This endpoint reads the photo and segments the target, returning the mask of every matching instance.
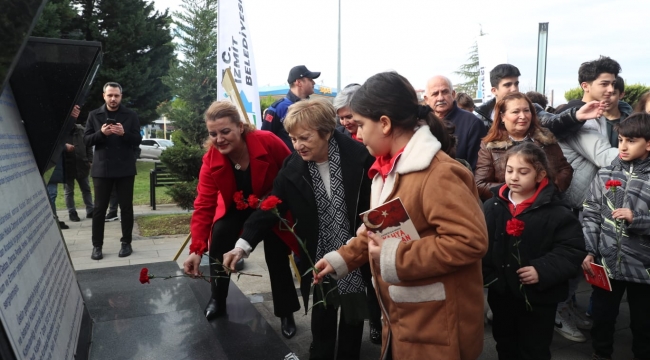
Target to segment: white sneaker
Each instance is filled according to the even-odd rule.
[[[585,342],[587,339],[577,327],[573,319],[566,309],[561,312],[556,312],[555,325],[555,331],[565,338],[572,341],[577,342]]]
[[[578,329],[587,330],[591,329],[593,325],[592,320],[588,319],[584,314],[579,308],[572,304],[568,306],[568,310],[570,315],[574,321]]]

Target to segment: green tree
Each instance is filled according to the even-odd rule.
[[[217,97],[217,49],[216,45],[217,33],[217,0],[183,0],[181,7],[182,11],[173,13],[175,38],[180,41],[176,48],[182,55],[181,59],[173,63],[168,75],[162,81],[172,89],[174,99],[161,105],[158,111],[167,117],[181,133],[178,140],[174,138],[174,147],[168,149],[162,154],[160,159],[177,178],[184,182],[173,185],[168,192],[178,205],[186,209],[190,209],[196,196],[196,186],[204,152],[202,145],[207,137],[207,132],[203,116],[204,112]]]
[[[174,54],[170,27],[172,18],[167,11],[161,13],[155,10],[152,2],[141,0],[72,0],[72,5],[81,15],[75,20],[71,20],[84,40],[102,42],[103,62],[84,108],[85,112],[101,106],[104,102],[101,96],[103,84],[109,81],[115,81],[121,84],[124,92],[122,103],[138,113],[142,125],[148,124],[157,118],[156,108],[160,102],[172,98],[169,88],[162,83],[162,77],[167,76]]]
[[[577,88],[572,88],[568,90],[564,93],[564,96],[567,101],[578,100],[582,99],[583,95],[583,91],[581,87],[575,87]]]
[[[207,132],[203,118],[203,113],[217,97],[217,50],[216,46],[217,32],[217,0],[183,0],[181,7],[183,11],[173,13],[175,27],[174,36],[179,42],[177,49],[184,56],[173,64],[167,76],[163,78],[163,82],[172,89],[172,93],[175,98],[171,105],[162,109],[177,128],[182,130],[185,138],[193,145],[201,145],[207,137]]]
[[[32,36],[54,38],[62,38],[79,39],[83,36],[77,27],[79,20],[79,14],[72,6],[70,0],[49,0],[46,4],[37,23],[36,24],[31,34]]]
[[[453,73],[460,76],[467,81],[455,85],[454,88],[457,92],[462,92],[466,93],[472,97],[476,96],[478,88],[478,79],[480,74],[479,69],[479,62],[478,45],[476,41],[470,49],[467,60],[468,62],[460,66],[458,70]],[[481,28],[479,36],[485,35]]]

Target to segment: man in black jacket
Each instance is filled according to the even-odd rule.
[[[482,122],[471,113],[459,108],[455,100],[456,93],[453,89],[451,81],[447,78],[443,76],[434,76],[427,82],[426,91],[424,98],[425,102],[431,107],[438,118],[446,120],[454,124],[455,128],[454,133],[457,139],[456,152],[456,157],[467,161],[473,170],[475,169],[481,140],[488,133]]]
[[[104,234],[105,216],[113,186],[116,186],[122,219],[121,225],[122,231],[121,246],[119,257],[129,256],[132,252],[131,246],[133,222],[133,190],[136,171],[134,149],[139,146],[141,140],[139,120],[137,114],[120,104],[122,95],[122,88],[118,83],[111,82],[104,84],[103,91],[104,105],[97,109],[90,112],[85,129],[84,140],[87,146],[95,146],[91,175],[93,179],[95,196],[95,208],[93,213],[92,232],[93,251],[91,257],[95,261],[103,258],[102,250]]]

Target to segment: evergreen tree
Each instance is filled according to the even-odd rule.
[[[167,11],[163,13],[154,10],[153,2],[147,2],[143,0],[73,0],[73,5],[80,10],[79,30],[85,40],[102,42],[103,62],[92,89],[83,110],[89,111],[101,106],[104,102],[101,96],[103,84],[109,81],[115,81],[121,84],[124,92],[122,103],[138,113],[141,125],[148,124],[157,118],[156,109],[159,103],[170,98],[171,94],[168,87],[162,83],[162,78],[167,75],[174,56],[174,50],[170,28],[171,18]]]
[[[460,66],[458,71],[453,72],[467,81],[458,84],[454,87],[457,92],[463,92],[475,98],[478,89],[479,67],[479,59],[477,42],[475,42],[470,49],[467,63]],[[481,28],[479,37],[485,35]]]
[[[184,137],[191,144],[200,146],[207,137],[207,132],[203,118],[203,113],[217,97],[217,47],[216,43],[217,35],[217,0],[183,0],[182,11],[173,13],[175,27],[173,36],[181,42],[177,45],[178,51],[182,54],[181,59],[175,62],[163,82],[172,89],[172,93],[175,98],[172,105],[164,109],[168,118],[174,123],[175,127],[181,129]]]
[[[49,0],[45,6],[38,21],[35,26],[31,34],[32,36],[54,38],[60,38],[81,39],[82,35],[77,27],[79,20],[79,15],[71,5],[70,0]]]
[[[161,156],[161,160],[178,179],[184,181],[168,188],[168,192],[177,204],[185,209],[191,208],[197,195],[196,188],[204,150],[202,146],[207,137],[207,132],[203,116],[204,112],[217,97],[217,0],[183,0],[182,7],[183,11],[173,13],[175,27],[173,36],[180,41],[177,48],[182,58],[173,63],[168,76],[163,78],[163,82],[172,89],[173,101],[162,103],[158,111],[169,118],[177,130],[173,135],[175,146],[166,150]]]

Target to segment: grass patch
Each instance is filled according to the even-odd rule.
[[[165,235],[185,235],[189,234],[191,214],[172,214],[170,215],[149,215],[136,217],[135,220],[139,228],[141,236],[146,237]]]
[[[149,178],[150,171],[155,167],[153,162],[136,161],[137,174],[134,183],[134,190],[133,205],[149,205],[149,191],[150,187]],[[163,186],[156,189],[156,204],[171,204],[173,201]],[[77,183],[75,181],[75,187],[74,196],[76,208],[78,213],[85,214],[85,206],[82,199],[82,196]],[[56,201],[57,210],[62,210],[66,209],[64,195],[64,188],[63,184],[58,184],[58,195]],[[90,177],[90,186],[93,193],[93,202],[94,200],[94,191],[92,177]]]

